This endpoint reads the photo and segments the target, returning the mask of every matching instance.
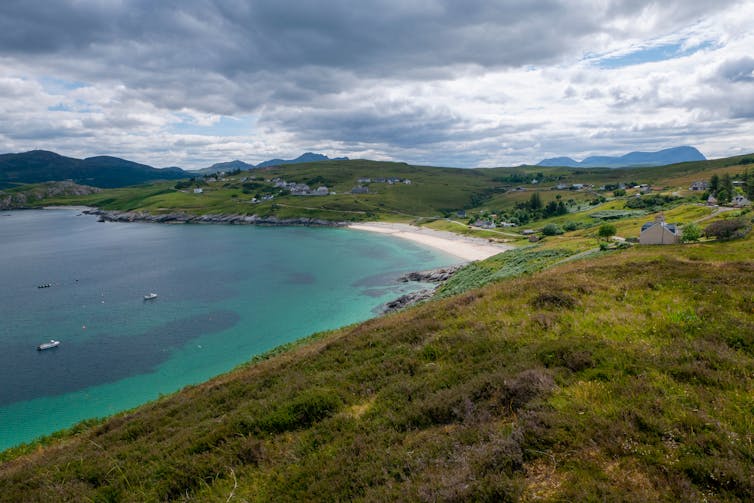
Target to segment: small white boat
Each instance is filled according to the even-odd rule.
[[[49,342],[43,343],[38,346],[37,345],[37,350],[40,351],[54,348],[60,345],[60,341],[54,340],[50,340]]]
[[[157,298],[158,296],[157,294],[152,292],[146,295],[144,295],[144,300],[151,300]]]

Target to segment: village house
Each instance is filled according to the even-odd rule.
[[[641,229],[639,243],[645,245],[668,244],[675,244],[680,242],[680,235],[675,224],[670,224],[666,223],[662,214],[656,217],[654,222],[645,223]]]
[[[365,194],[369,193],[369,189],[366,187],[362,186],[359,186],[352,188],[350,192],[353,194]]]
[[[692,183],[692,185],[688,188],[692,191],[702,191],[707,190],[709,184],[705,181],[696,181]]]
[[[203,189],[201,188],[194,188],[193,191],[194,194],[201,194],[203,193]]]
[[[737,195],[732,199],[731,204],[735,207],[741,207],[749,205],[751,203],[747,198],[742,195]]]

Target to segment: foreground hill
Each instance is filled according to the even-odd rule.
[[[37,150],[23,153],[0,155],[0,186],[21,183],[35,183],[53,181],[71,180],[75,183],[103,188],[122,187],[157,180],[172,180],[189,177],[189,173],[177,168],[159,169],[115,157],[101,156],[79,159],[62,156],[53,152]]]
[[[579,162],[567,157],[559,157],[542,160],[538,165],[543,166],[588,167],[606,167],[613,168],[637,166],[657,166],[684,162],[701,161],[706,160],[705,156],[696,148],[688,146],[683,146],[652,152],[631,152],[620,157],[602,156],[590,156]]]
[[[0,501],[327,501],[352,500],[375,501],[751,501],[754,497],[754,432],[751,422],[754,398],[754,240],[639,248],[609,253],[591,261],[573,261],[533,275],[510,279],[394,315],[317,336],[212,380],[102,422],[86,423],[58,438],[7,453],[0,469]]]

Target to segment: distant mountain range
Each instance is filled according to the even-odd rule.
[[[0,188],[11,186],[17,183],[37,183],[51,181],[71,180],[78,184],[104,188],[113,188],[134,185],[156,180],[167,180],[187,178],[198,175],[238,169],[244,170],[284,164],[292,164],[330,160],[348,160],[344,157],[331,159],[324,155],[308,152],[293,160],[273,159],[254,165],[238,160],[216,164],[198,171],[189,171],[174,167],[160,169],[115,157],[101,156],[79,159],[60,155],[54,152],[42,150],[35,150],[21,153],[0,154]]]
[[[53,181],[71,180],[78,184],[104,188],[113,188],[139,184],[156,180],[189,178],[191,174],[179,168],[168,168],[160,169],[111,156],[101,156],[79,159],[63,156],[53,152],[41,150],[30,151],[30,152],[0,155],[0,186],[16,183],[35,183]]]
[[[635,166],[657,166],[685,162],[706,160],[705,156],[696,148],[688,146],[670,148],[654,152],[632,152],[619,157],[601,156],[590,156],[579,162],[569,157],[558,157],[543,160],[536,165],[541,166],[584,167],[604,167],[615,168]]]
[[[194,173],[207,174],[216,173],[220,171],[230,171],[235,169],[246,170],[257,168],[261,168],[286,164],[293,164],[333,160],[348,160],[348,157],[329,158],[328,156],[317,153],[307,152],[296,158],[291,160],[277,159],[273,159],[261,162],[256,165],[251,164],[238,160],[228,162],[218,163],[206,168],[195,171]]]

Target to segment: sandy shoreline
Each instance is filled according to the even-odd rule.
[[[514,248],[513,246],[496,243],[492,243],[485,239],[462,236],[453,233],[424,228],[406,224],[379,222],[370,222],[366,223],[352,224],[347,227],[353,229],[388,234],[393,236],[423,244],[468,261],[482,260],[489,257]]]

